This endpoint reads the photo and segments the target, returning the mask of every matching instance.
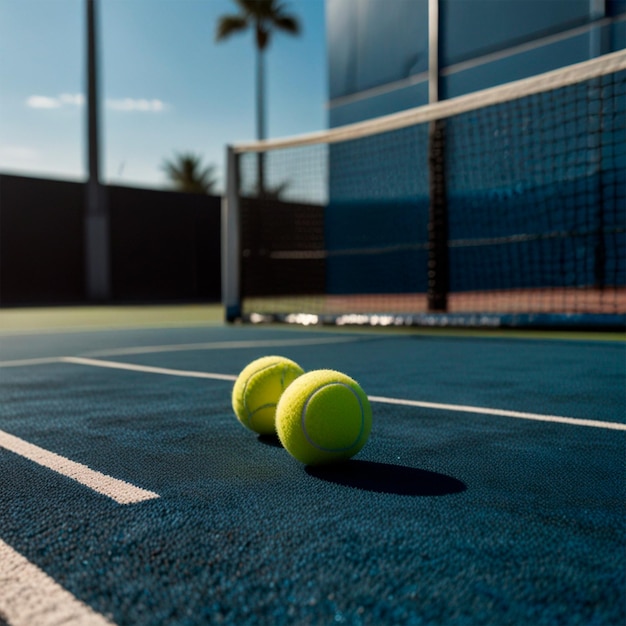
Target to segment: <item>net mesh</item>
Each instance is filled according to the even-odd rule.
[[[374,120],[370,136],[365,125],[355,125],[356,134],[330,132],[308,141],[281,142],[261,153],[258,146],[239,149],[240,275],[241,312],[245,319],[284,319],[288,321],[356,323],[502,324],[516,320],[538,320],[557,325],[581,319],[593,325],[624,324],[626,311],[626,54],[595,64],[598,73],[574,81],[571,68],[551,74],[550,86],[533,89],[526,80],[516,94],[506,85],[498,102],[498,89],[489,90],[489,105],[476,107],[482,94],[459,100],[456,112],[451,101],[414,110],[415,124],[401,115],[398,129]],[[438,220],[433,194],[433,168],[439,167],[445,190]],[[428,296],[435,276],[445,273],[444,310]],[[438,229],[444,236],[444,249],[433,250]],[[434,121],[438,124],[437,141],[431,140]]]

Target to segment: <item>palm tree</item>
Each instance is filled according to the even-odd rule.
[[[285,12],[284,5],[278,0],[234,0],[240,10],[239,14],[230,14],[222,16],[218,21],[216,35],[216,41],[223,41],[232,35],[246,30],[250,28],[254,29],[257,61],[256,76],[257,139],[262,140],[266,138],[265,120],[264,59],[264,54],[269,45],[274,30],[281,31],[293,35],[298,35],[300,31],[300,26],[296,17]],[[265,186],[264,177],[263,154],[259,152],[258,167],[258,184],[259,194],[263,195]]]
[[[215,192],[216,181],[215,174],[215,168],[213,165],[203,166],[201,157],[192,153],[182,153],[177,155],[170,161],[164,161],[163,168],[168,177],[173,183],[177,190],[190,193],[211,194]]]

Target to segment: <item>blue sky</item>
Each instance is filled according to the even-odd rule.
[[[98,0],[100,45],[102,117],[102,172],[105,182],[159,188],[169,185],[161,168],[163,161],[179,152],[193,152],[202,156],[205,163],[215,164],[221,177],[226,143],[255,139],[253,34],[245,32],[217,45],[214,40],[215,26],[220,14],[238,12],[233,0]],[[0,172],[78,180],[85,177],[85,0],[0,0]],[[267,133],[271,138],[327,128],[327,79],[324,16],[324,0],[284,0],[289,11],[299,17],[303,32],[298,38],[280,33],[273,38],[267,57]]]

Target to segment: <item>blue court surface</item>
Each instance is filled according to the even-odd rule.
[[[57,624],[180,625],[213,624],[612,624],[626,624],[626,342],[608,341],[373,333],[279,327],[215,326],[1,334],[0,343],[0,624]],[[305,370],[332,367],[355,378],[370,397],[374,418],[371,440],[355,458],[337,466],[306,467],[293,459],[274,437],[261,437],[242,427],[232,412],[230,396],[234,378],[249,361],[272,353],[295,359]]]

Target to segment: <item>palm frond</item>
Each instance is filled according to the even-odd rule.
[[[248,21],[245,16],[237,15],[225,15],[220,18],[217,25],[216,34],[216,42],[224,39],[235,33],[245,30],[248,26]]]
[[[234,0],[242,9],[242,11],[248,15],[258,19],[265,19],[270,18],[275,11],[275,0]]]
[[[183,192],[209,194],[215,191],[216,184],[215,165],[202,166],[202,158],[192,153],[182,153],[177,155],[170,161],[164,161],[162,168],[176,189]]]
[[[233,0],[239,7],[243,14],[254,14],[258,0]]]
[[[271,20],[277,28],[283,31],[293,35],[298,35],[300,32],[300,25],[298,20],[294,16],[288,15],[278,15]]]
[[[278,0],[234,0],[242,13],[224,15],[218,20],[216,32],[216,41],[220,41],[235,33],[242,31],[255,23],[256,41],[258,48],[262,50],[266,48],[271,37],[272,25],[285,33],[296,35],[300,34],[300,24],[296,17],[286,12],[285,5]]]

